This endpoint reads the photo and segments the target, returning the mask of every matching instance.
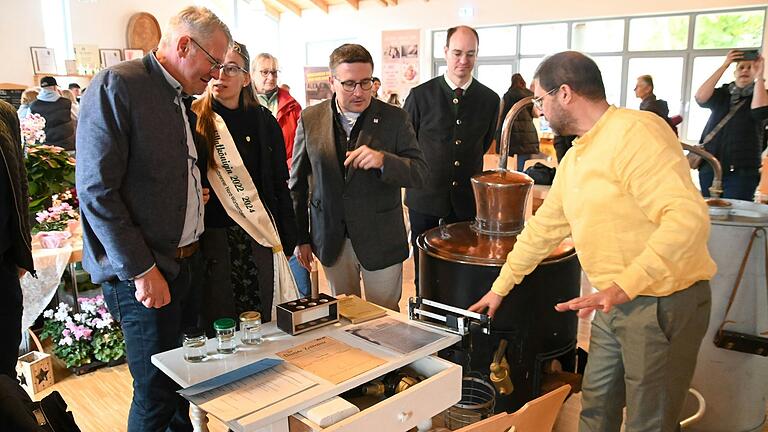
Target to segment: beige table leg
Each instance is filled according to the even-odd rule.
[[[192,424],[194,432],[209,432],[207,424],[208,423],[207,412],[203,410],[195,404],[190,404],[190,417]]]

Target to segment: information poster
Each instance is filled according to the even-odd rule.
[[[74,44],[75,57],[77,68],[80,74],[92,74],[101,67],[101,60],[98,45],[82,44]]]
[[[306,106],[311,106],[319,103],[326,99],[330,99],[333,92],[330,86],[329,79],[331,75],[328,67],[304,67],[305,81]]]
[[[405,99],[411,88],[419,84],[419,76],[420,30],[403,30],[401,31],[388,31],[382,32],[382,89],[378,92],[386,101],[392,93],[397,93],[401,102]]]

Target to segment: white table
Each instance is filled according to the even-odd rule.
[[[350,325],[347,320],[295,336],[291,336],[277,329],[274,322],[263,325],[265,339],[262,344],[254,347],[239,346],[237,353],[229,355],[211,354],[216,352],[216,339],[209,339],[207,345],[210,358],[203,363],[189,363],[184,360],[181,348],[153,355],[151,362],[184,388],[223,374],[267,357],[278,358],[275,353],[323,336],[330,336],[353,347],[362,349],[385,360],[384,364],[337,385],[328,382],[318,377],[314,377],[319,384],[307,390],[227,424],[232,430],[245,432],[264,431],[288,431],[287,417],[401,367],[411,365],[427,376],[432,376],[443,388],[439,391],[431,391],[427,383],[433,379],[427,379],[412,389],[391,397],[379,404],[393,412],[379,410],[372,407],[328,429],[333,431],[362,430],[358,416],[366,414],[379,426],[368,430],[389,431],[394,429],[380,429],[389,420],[404,431],[433,416],[460,400],[461,388],[461,367],[429,355],[461,341],[459,336],[446,332],[441,332],[408,320],[406,316],[390,311],[389,317],[441,334],[443,338],[408,354],[400,354],[367,342],[344,331]],[[196,431],[207,431],[207,414],[193,405],[192,421]]]

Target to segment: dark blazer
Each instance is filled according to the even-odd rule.
[[[311,243],[313,250],[323,265],[328,266],[335,264],[345,240],[345,227],[359,261],[366,270],[379,270],[405,260],[409,252],[404,223],[401,192],[401,187],[419,187],[423,182],[426,166],[406,112],[401,109],[373,99],[363,121],[363,125],[356,143],[357,148],[364,145],[384,153],[383,172],[377,169],[349,169],[346,175],[341,169],[336,149],[332,103],[334,98],[303,110],[298,126],[294,148],[294,155],[289,184],[296,214],[298,230],[298,244]]]
[[[407,188],[405,203],[410,209],[423,214],[444,217],[453,212],[457,220],[468,220],[473,218],[476,212],[470,178],[482,171],[484,154],[490,146],[495,132],[499,109],[499,97],[494,91],[474,79],[459,102],[457,113],[453,109],[453,94],[442,75],[412,89],[403,106],[410,116],[419,144],[429,168],[426,184],[422,187]]]
[[[175,89],[167,82],[152,53],[142,59],[127,61],[102,71],[94,77],[82,99],[77,135],[77,152],[76,177],[83,229],[83,265],[96,284],[113,279],[127,280],[147,270],[155,263],[166,279],[174,279],[180,268],[174,257],[182,234],[187,202],[188,162],[187,129]],[[203,176],[207,152],[197,139],[198,166]],[[190,122],[194,125],[197,116],[187,109]]]

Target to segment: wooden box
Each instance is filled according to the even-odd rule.
[[[45,353],[38,351],[33,351],[18,358],[16,369],[18,378],[22,386],[31,397],[54,384],[54,377],[51,358],[50,354]]]

